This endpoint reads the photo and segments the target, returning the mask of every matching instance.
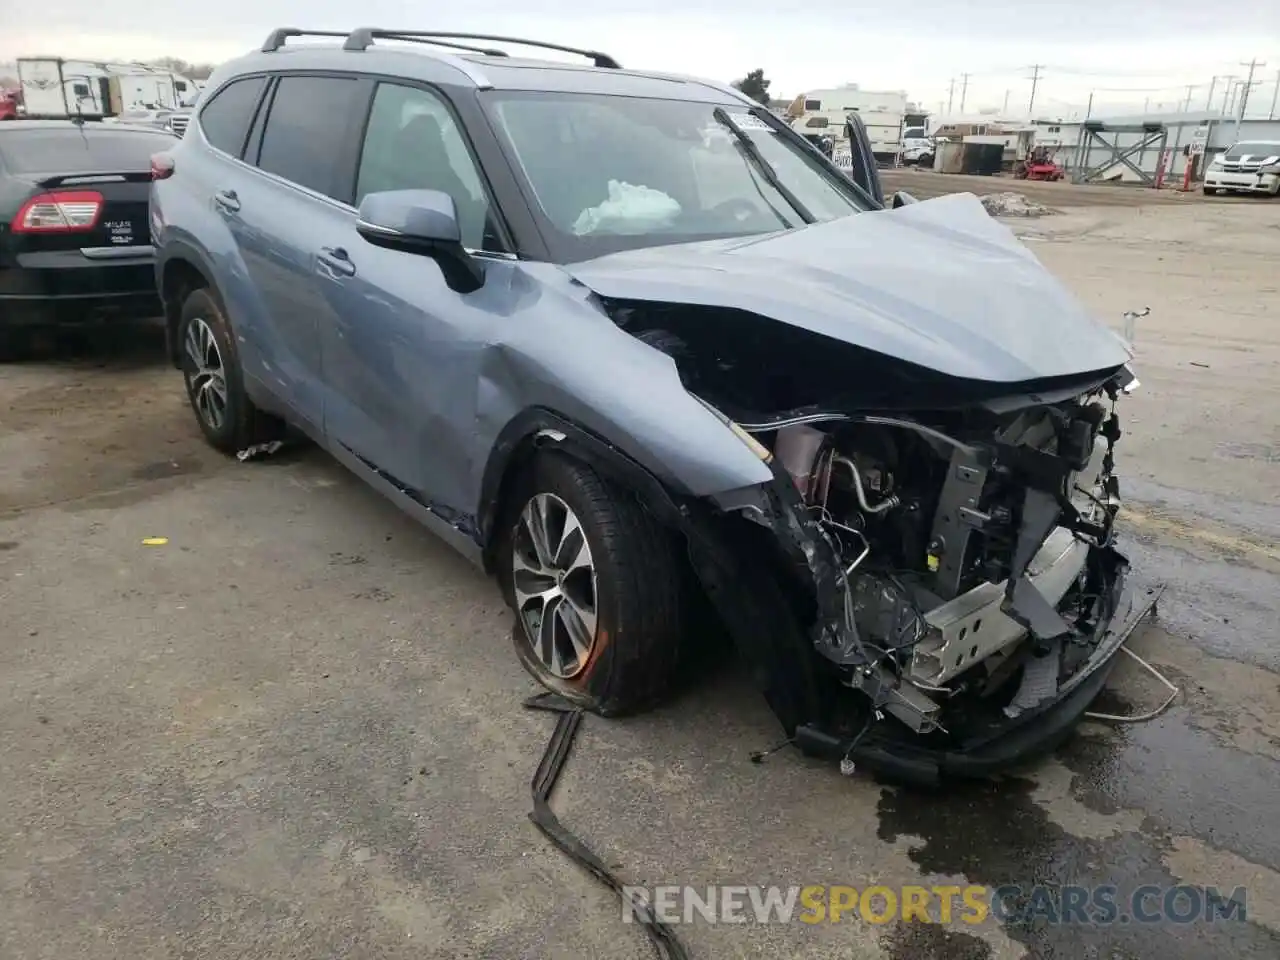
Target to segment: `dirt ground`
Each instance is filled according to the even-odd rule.
[[[615,898],[551,848],[528,821],[529,783],[553,721],[520,705],[533,688],[510,652],[509,619],[492,584],[313,449],[242,464],[206,449],[154,330],[138,327],[46,360],[0,370],[0,960],[92,958],[639,958],[653,955],[637,927],[624,925]],[[1084,203],[1069,185],[1052,184],[1061,214],[1012,225],[1051,269],[1117,327],[1124,309],[1151,306],[1136,328],[1139,391],[1128,402],[1122,464],[1130,554],[1143,577],[1170,585],[1158,619],[1133,645],[1184,689],[1176,705],[1157,721],[1122,728],[1091,722],[1058,756],[1007,780],[933,795],[882,787],[785,750],[756,765],[746,755],[779,739],[765,704],[732,665],[656,713],[620,723],[588,718],[555,802],[560,815],[632,883],[853,884],[1199,884],[1247,888],[1248,921],[1130,926],[789,924],[681,925],[693,957],[1172,960],[1280,955],[1280,649],[1274,637],[1280,609],[1280,203],[1211,203],[1195,199]],[[1160,686],[1126,663],[1105,696],[1107,710],[1144,709],[1160,701]]]

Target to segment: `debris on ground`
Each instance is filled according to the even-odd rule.
[[[989,214],[994,217],[1021,217],[1030,218],[1051,215],[1058,211],[1029,199],[1024,195],[1013,191],[980,196],[980,201]]]
[[[239,461],[243,462],[257,457],[270,455],[276,453],[283,445],[283,441],[275,440],[269,442],[250,446],[237,452],[236,456]]]
[[[550,692],[542,692],[525,700],[526,708],[558,713],[557,723],[534,775],[532,783],[533,809],[529,816],[534,825],[565,854],[619,895],[633,920],[642,926],[660,960],[690,960],[690,956],[674,931],[655,915],[651,905],[621,883],[608,866],[574,834],[564,827],[550,807],[549,801],[584,716],[583,709]]]

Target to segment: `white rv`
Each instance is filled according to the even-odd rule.
[[[173,109],[192,102],[199,91],[192,80],[165,70],[141,64],[67,60],[48,56],[17,59],[17,70],[27,117],[36,118],[62,118],[79,116],[85,119],[104,119],[129,111],[152,109]]]
[[[810,91],[795,99],[787,111],[787,117],[796,131],[809,138],[830,136],[838,143],[845,137],[844,128],[848,114],[857,112],[867,130],[877,162],[892,163],[900,152],[904,118],[909,106],[905,91],[865,91],[853,83],[839,88]]]
[[[100,119],[111,114],[109,76],[103,65],[84,61],[72,61],[59,58],[19,58],[16,64],[26,117],[34,118],[49,118],[82,116],[87,119]]]

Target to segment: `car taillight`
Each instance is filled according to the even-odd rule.
[[[150,166],[151,180],[156,181],[167,179],[174,174],[175,166],[172,156],[167,153],[152,154]]]
[[[11,230],[15,233],[38,233],[87,231],[95,228],[103,207],[103,196],[95,191],[55,191],[36,195],[25,202],[11,222]]]

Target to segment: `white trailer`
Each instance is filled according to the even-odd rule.
[[[123,110],[159,109],[174,109],[190,104],[198,93],[195,82],[183,76],[163,69],[141,64],[122,64],[110,63],[104,65],[108,72],[118,80],[121,105]]]
[[[79,116],[89,119],[99,119],[112,114],[109,75],[103,64],[44,57],[19,58],[16,63],[26,116],[30,118],[62,118]]]
[[[59,118],[80,116],[86,119],[104,119],[128,111],[151,109],[175,109],[192,103],[199,93],[195,81],[169,71],[143,64],[68,60],[49,57],[19,58],[17,66],[27,116],[35,118]]]
[[[830,136],[839,143],[845,136],[844,127],[849,113],[857,113],[866,127],[877,161],[893,162],[901,150],[903,125],[909,106],[906,91],[865,91],[853,83],[839,88],[810,91],[795,99],[787,111],[787,116],[795,130],[805,136]]]

